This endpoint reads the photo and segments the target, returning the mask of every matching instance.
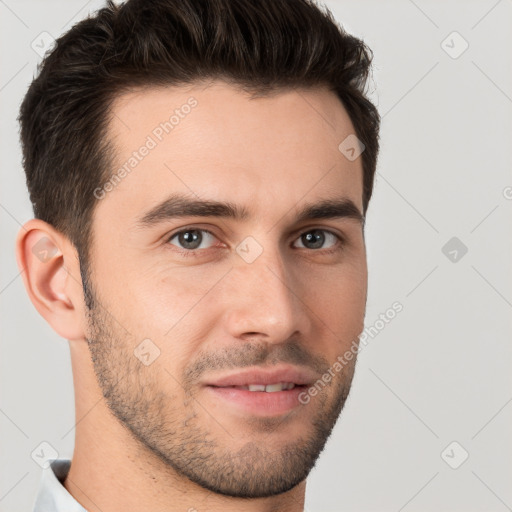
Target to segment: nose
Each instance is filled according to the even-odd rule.
[[[250,337],[255,337],[271,343],[283,343],[294,336],[303,335],[309,330],[311,319],[311,312],[305,304],[305,298],[301,296],[304,291],[300,282],[293,273],[293,269],[287,267],[278,249],[272,250],[266,248],[260,256],[250,264],[241,259],[237,261],[229,276],[229,284],[225,290],[226,296],[225,326],[233,338],[243,339]]]

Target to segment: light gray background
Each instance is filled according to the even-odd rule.
[[[350,32],[365,39],[375,53],[375,99],[383,116],[381,150],[375,189],[368,216],[369,292],[366,325],[371,326],[395,301],[401,301],[404,309],[361,351],[351,395],[327,447],[307,482],[306,511],[512,511],[512,376],[511,367],[512,257],[512,174],[512,58],[512,0],[435,1],[334,1],[325,3]],[[0,386],[0,511],[30,511],[42,470],[31,458],[31,452],[44,440],[56,447],[61,458],[72,456],[74,437],[74,400],[68,343],[51,330],[28,299],[14,258],[14,241],[21,224],[32,217],[21,164],[16,117],[19,104],[41,58],[31,46],[43,31],[57,37],[103,2],[0,0],[1,73],[0,77],[1,125],[1,180],[0,213],[2,249],[0,271],[1,329]],[[441,250],[455,236],[469,249],[454,263]],[[447,465],[460,463],[465,449],[470,456],[457,470]],[[456,59],[465,42],[451,32],[457,31],[470,47]],[[440,454],[455,440],[456,447]]]

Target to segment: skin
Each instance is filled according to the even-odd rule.
[[[307,368],[320,378],[363,330],[367,288],[366,254],[362,224],[354,218],[316,219],[297,224],[294,216],[303,204],[336,197],[350,198],[362,213],[362,158],[349,162],[338,149],[338,144],[355,131],[343,106],[333,93],[323,88],[284,91],[256,99],[222,81],[178,88],[150,88],[123,94],[114,102],[109,132],[117,150],[117,170],[171,112],[193,96],[199,103],[116,187],[97,202],[93,218],[90,279],[96,307],[89,311],[85,305],[77,253],[69,239],[38,218],[27,221],[17,238],[17,258],[28,294],[37,309],[59,335],[69,340],[74,380],[76,414],[75,449],[65,487],[88,511],[303,511],[307,476],[318,458],[347,398],[354,372],[355,357],[306,405],[298,406],[286,415],[259,417],[250,415],[211,396],[200,383],[238,368],[289,363]],[[180,192],[194,198],[230,201],[247,207],[251,217],[242,221],[224,218],[176,218],[145,230],[137,227],[136,219],[172,192]],[[194,256],[181,255],[185,241],[170,237],[183,228],[208,230]],[[263,252],[249,264],[234,250],[248,235],[255,239]],[[146,367],[134,354],[134,349],[148,338],[161,353]],[[325,232],[323,246],[315,248],[300,236],[317,228],[344,236],[344,243]],[[55,253],[43,263],[31,249],[45,236]]]

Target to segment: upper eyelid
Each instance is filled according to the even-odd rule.
[[[199,231],[206,232],[213,236],[213,237],[217,238],[217,236],[211,230],[204,228],[192,226],[189,227],[181,228],[177,231],[176,231],[171,234],[165,236],[165,240],[168,242],[175,237],[180,234],[184,232],[191,231]]]

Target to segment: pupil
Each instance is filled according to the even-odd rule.
[[[322,246],[324,241],[325,236],[321,230],[314,230],[302,236],[306,239],[306,241],[305,246],[306,244],[311,242],[314,247],[314,248],[318,248]]]
[[[200,245],[201,241],[201,237],[197,230],[191,230],[180,234],[179,238],[181,245],[188,249],[192,249],[196,248]]]

